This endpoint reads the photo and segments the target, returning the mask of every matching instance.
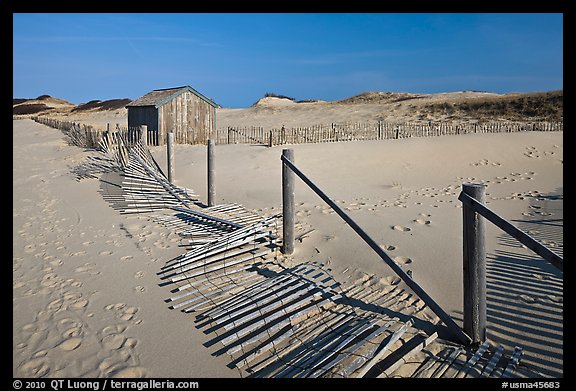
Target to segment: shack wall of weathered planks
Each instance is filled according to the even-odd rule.
[[[214,131],[215,127],[215,108],[196,95],[188,91],[185,91],[164,104],[158,108],[158,114],[159,144],[164,145],[167,139],[167,133],[173,131],[175,138],[175,142],[181,144],[206,144]]]
[[[146,124],[149,133],[155,133],[153,139],[158,141],[158,145],[166,145],[168,132],[174,132],[175,143],[188,144],[205,144],[215,133],[215,109],[218,105],[210,99],[188,86],[174,88],[154,90],[127,105],[128,113],[128,128],[134,128]]]

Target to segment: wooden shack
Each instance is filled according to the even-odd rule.
[[[149,133],[148,139],[155,145],[165,145],[168,132],[174,132],[175,143],[188,144],[206,144],[208,140],[215,131],[215,109],[220,106],[188,85],[180,87],[154,90],[126,105],[128,112],[128,127],[132,128],[146,125]]]

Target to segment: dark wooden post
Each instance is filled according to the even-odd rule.
[[[294,251],[294,226],[295,210],[294,191],[295,183],[294,174],[288,166],[284,163],[282,163],[282,195],[283,217],[283,242],[282,253],[288,255],[292,254]],[[294,149],[283,149],[282,156],[294,164]]]
[[[486,340],[486,267],[485,244],[485,226],[483,217],[468,205],[463,204],[463,289],[464,293],[463,324],[464,332],[472,338],[472,343],[477,344]],[[482,204],[485,204],[485,185],[479,184],[463,184],[462,191]]]
[[[207,200],[208,206],[214,206],[215,198],[215,166],[214,162],[215,152],[215,143],[213,139],[209,139],[207,149],[207,194]]]
[[[172,132],[168,132],[167,137],[167,161],[168,181],[173,184],[174,176],[174,133]]]

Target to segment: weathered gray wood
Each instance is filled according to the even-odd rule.
[[[366,376],[371,369],[382,359],[385,354],[387,354],[391,346],[400,339],[405,332],[412,326],[412,321],[408,320],[405,324],[398,329],[387,341],[385,345],[380,348],[380,349],[363,368],[356,375],[356,377],[362,377]]]
[[[426,358],[418,368],[411,376],[413,378],[424,378],[428,377],[428,373],[433,366],[440,362],[441,362],[442,358],[432,353],[428,354],[432,354]]]
[[[207,268],[191,273],[186,273],[180,276],[171,279],[172,282],[176,282],[199,276],[205,274],[238,264],[244,262],[255,261],[259,258],[265,258],[270,255],[271,252],[269,250],[265,251],[261,251],[255,254],[250,255],[239,259],[235,259],[229,262],[215,266]]]
[[[459,355],[465,353],[464,349],[460,347],[455,347],[452,352],[436,369],[430,376],[430,378],[437,378],[442,377],[442,376],[445,372],[452,364]]]
[[[174,265],[173,269],[178,269],[184,266],[188,265],[193,262],[197,262],[197,264],[191,267],[187,267],[186,270],[192,269],[203,265],[204,259],[209,256],[211,256],[225,252],[224,253],[242,245],[252,242],[254,240],[268,236],[268,233],[261,233],[244,239],[240,242],[236,242],[236,244],[228,247],[225,245],[219,246],[208,251],[203,253],[192,256],[185,254],[183,258],[181,258],[178,264]],[[274,249],[267,249],[267,252],[272,252]]]
[[[389,360],[389,362],[382,365],[384,369],[381,374],[377,376],[379,378],[388,377],[397,369],[408,361],[411,357],[419,352],[424,348],[429,345],[438,337],[438,333],[436,331],[428,337],[418,334],[407,342],[401,347],[390,354],[385,360]]]
[[[173,300],[174,302],[185,298],[192,295],[193,297],[172,305],[168,308],[176,309],[204,298],[205,299],[211,296],[218,296],[227,291],[232,290],[240,290],[244,288],[245,284],[249,284],[262,277],[252,273],[248,273],[242,276],[236,276],[234,282],[228,281],[221,281],[218,283],[212,283],[202,286],[204,287],[189,290],[184,294],[180,295],[177,299]]]
[[[331,342],[318,351],[312,351],[309,356],[309,357],[294,364],[296,368],[289,376],[292,377],[307,377],[311,374],[316,372],[317,366],[321,365],[336,354],[353,340],[373,326],[369,319],[364,318],[360,318],[357,323],[343,333],[335,335],[331,338]],[[317,370],[321,371],[322,367]]]
[[[510,235],[550,263],[558,269],[563,271],[563,258],[558,255],[516,227],[493,212],[484,205],[483,205],[465,193],[461,193],[458,199],[481,215]]]
[[[282,250],[283,254],[289,255],[293,254],[294,250],[295,201],[294,195],[295,185],[294,175],[291,169],[284,162],[282,166],[282,190],[283,220],[283,245]],[[290,149],[283,149],[282,157],[290,162],[294,162],[294,150]]]
[[[143,162],[142,158],[138,156],[138,153],[131,156],[134,156],[142,166],[148,174],[155,178],[162,187],[171,194],[186,207],[189,208],[190,201],[184,200],[177,192],[175,188],[156,173],[155,173],[153,169],[149,167]]]
[[[249,320],[262,315],[283,305],[291,300],[304,294],[313,289],[308,283],[301,281],[297,281],[295,285],[290,285],[292,281],[276,285],[273,290],[261,292],[258,296],[251,298],[252,303],[245,306],[237,310],[228,313],[227,316],[229,320],[244,314],[241,318],[233,319],[232,323],[224,327],[227,329],[233,328]],[[219,321],[215,321],[216,325],[228,321],[224,319]],[[292,292],[289,296],[283,297],[286,294]],[[299,288],[303,288],[296,291],[294,291]],[[245,313],[250,311],[250,313]]]
[[[249,269],[251,269],[255,266],[260,266],[264,263],[260,262],[256,262],[258,263],[248,265],[233,269],[226,268],[224,272],[221,273],[211,274],[209,276],[206,280],[198,280],[184,284],[175,288],[173,292],[180,292],[185,291],[190,288],[197,286],[197,285],[212,281],[210,279],[226,277],[231,279],[234,278],[233,274],[245,272]],[[172,301],[169,298],[168,301]]]
[[[355,315],[350,317],[343,317],[331,328],[322,332],[322,333],[289,355],[284,356],[283,360],[287,365],[275,373],[273,377],[285,377],[298,372],[304,368],[294,368],[300,363],[312,357],[317,353],[320,352],[337,338],[343,335],[346,330],[350,330],[358,325],[358,319]]]
[[[251,338],[241,344],[242,347],[246,346],[262,338],[269,336],[269,334],[281,329],[288,325],[293,325],[293,322],[306,316],[307,318],[312,313],[317,313],[323,309],[333,305],[335,300],[339,299],[342,296],[334,295],[323,300],[314,302],[311,301],[302,305],[294,304],[288,307],[283,310],[284,314],[279,316],[287,316],[279,322],[256,334],[251,336]],[[295,308],[296,312],[290,312]]]
[[[174,302],[195,294],[203,294],[208,291],[216,290],[229,285],[240,285],[245,286],[263,279],[264,278],[255,273],[246,272],[240,275],[236,275],[231,278],[207,278],[204,280],[197,280],[202,283],[199,287],[190,287],[180,294],[165,300],[167,301]],[[230,273],[224,273],[224,277],[228,277]],[[236,272],[231,274],[238,273]]]
[[[306,298],[315,287],[307,285],[301,282],[295,286],[291,286],[287,288],[278,290],[270,293],[269,297],[253,304],[250,309],[256,309],[256,310],[243,316],[224,326],[225,330],[230,330],[257,317],[276,312],[276,310],[284,306],[297,298],[302,299]],[[280,297],[285,294],[294,290],[294,288],[304,287],[292,293],[286,297]],[[240,311],[240,313],[231,314],[231,318],[244,313],[246,311]]]
[[[320,328],[324,330],[329,327],[332,322],[338,315],[337,313],[329,314],[326,312],[321,312],[311,320],[312,324],[308,322],[303,322],[299,323],[295,326],[286,326],[287,330],[282,334],[269,339],[263,344],[254,349],[250,354],[244,357],[235,364],[236,368],[241,368],[250,364],[249,363],[262,354],[270,350],[274,350],[274,356],[278,356],[281,354],[280,349],[285,355],[286,351],[278,348],[280,343],[293,335],[298,334],[295,341],[300,342],[307,340],[310,335],[317,335]],[[228,350],[227,353],[231,355],[244,348],[242,345],[238,345]],[[296,348],[295,343],[288,345],[288,348]],[[313,326],[313,324],[320,325],[320,327]],[[305,332],[301,333],[303,329]],[[249,340],[248,343],[253,342]],[[298,326],[302,329],[300,330]]]
[[[320,368],[311,373],[309,377],[316,378],[321,376],[347,357],[353,354],[361,348],[367,343],[377,337],[389,328],[397,319],[396,317],[395,320],[388,320],[384,325],[380,326],[379,325],[383,320],[381,319],[372,324],[369,325],[369,328],[377,327],[377,329],[371,332],[368,336],[361,338],[361,340],[351,347],[343,351],[338,351],[335,358],[325,364]],[[352,335],[347,340],[348,342],[360,336],[360,332],[358,335]],[[346,345],[341,344],[343,348]]]
[[[174,180],[174,134],[173,132],[169,132],[167,136],[167,164],[168,182],[172,184]]]
[[[326,321],[326,323],[320,325],[302,335],[298,335],[290,344],[280,351],[276,351],[274,355],[258,363],[251,367],[254,372],[258,372],[263,370],[281,357],[283,362],[288,362],[295,360],[310,349],[314,348],[333,333],[338,332],[355,319],[355,315],[351,310],[343,313],[337,313]]]
[[[215,183],[215,141],[209,138],[207,148],[207,202],[210,207],[215,205],[216,192]]]
[[[410,288],[417,296],[421,298],[436,315],[445,323],[448,328],[459,341],[466,344],[470,343],[471,339],[437,303],[407,274],[399,264],[398,264],[352,219],[333,201],[308,178],[299,170],[289,158],[284,156],[280,157],[287,167],[291,170],[301,179],[341,217],[380,257]]]
[[[281,309],[246,327],[238,330],[235,334],[223,339],[221,342],[226,346],[235,340],[255,330],[260,327],[264,326],[281,317],[288,316],[287,322],[300,315],[301,311],[293,312],[301,307],[314,301],[310,296],[306,296]],[[313,298],[317,298],[321,297],[321,294],[326,292],[320,292],[312,295]],[[328,299],[316,303],[319,306]],[[271,330],[267,330],[259,334],[267,334]],[[274,325],[278,327],[278,324]],[[284,322],[286,322],[285,318]]]
[[[480,343],[486,340],[486,266],[485,243],[485,228],[484,219],[465,203],[463,210],[463,291],[464,295],[463,308],[463,331],[471,337],[473,343]],[[485,201],[485,185],[479,184],[466,184],[462,185],[462,192],[477,200],[482,205]]]
[[[140,128],[140,132],[141,132],[140,136],[140,140],[143,145],[146,146],[148,145],[148,129],[147,125],[141,125]]]
[[[237,308],[250,302],[254,296],[266,291],[269,287],[286,282],[287,281],[293,282],[297,280],[297,277],[290,274],[281,274],[275,277],[266,279],[261,282],[246,288],[241,294],[234,298],[232,298],[225,303],[222,303],[219,308],[205,314],[206,317],[210,317],[212,319],[216,319],[227,314],[228,312]]]
[[[181,212],[204,218],[205,219],[214,221],[223,224],[231,226],[235,228],[243,228],[243,225],[227,220],[221,219],[212,215],[207,214],[199,211],[181,207],[173,207],[175,208],[170,208],[172,209]]]
[[[237,247],[243,244],[258,240],[260,238],[270,237],[271,233],[265,231],[266,226],[266,222],[260,222],[260,223],[242,228],[223,235],[217,238],[216,240],[198,248],[190,251],[174,259],[173,262],[162,267],[162,270],[178,268],[208,255],[211,255]]]
[[[228,262],[225,260],[231,259],[239,255],[242,255],[248,253],[253,253],[257,250],[261,249],[258,247],[250,246],[250,247],[232,251],[226,251],[223,253],[219,253],[212,256],[208,256],[202,259],[191,265],[189,264],[170,275],[163,276],[163,278],[167,278],[198,268],[202,268],[206,266],[214,263],[223,262]]]

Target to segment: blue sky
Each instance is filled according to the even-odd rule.
[[[136,98],[154,89],[189,85],[225,107],[247,107],[269,92],[290,96],[296,99],[342,99],[367,91],[399,91],[421,93],[474,90],[502,93],[558,90],[563,88],[563,15],[556,13],[419,14],[357,13],[196,14],[94,13],[15,13],[13,17],[13,98],[31,98],[46,94],[78,103],[95,99]]]

